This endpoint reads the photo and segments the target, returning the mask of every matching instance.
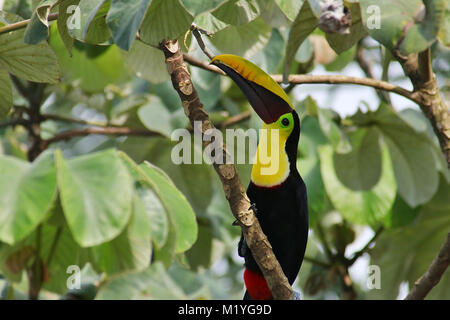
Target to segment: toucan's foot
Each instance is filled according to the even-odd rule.
[[[293,292],[294,294],[293,300],[301,300],[301,294],[298,292],[294,290]]]
[[[253,210],[256,216],[258,212],[258,211],[256,207],[256,203],[251,203],[250,208],[249,206],[248,210]],[[239,226],[239,224],[238,220],[235,220],[232,224],[232,226]]]
[[[253,210],[255,214],[256,216],[258,212],[257,206],[256,208],[256,203],[251,203],[251,204],[248,210]]]

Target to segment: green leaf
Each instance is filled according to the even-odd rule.
[[[333,164],[333,152],[331,146],[324,146],[319,148],[320,159],[322,176],[328,196],[336,209],[350,222],[360,224],[368,224],[374,226],[381,222],[382,224],[387,218],[396,196],[396,188],[394,176],[390,162],[389,155],[385,146],[382,150],[382,174],[377,184],[370,191],[354,191],[345,187],[337,178]]]
[[[148,149],[142,160],[146,160],[157,166],[167,173],[180,191],[184,194],[197,214],[202,214],[206,210],[210,203],[213,196],[213,191],[209,184],[212,183],[214,175],[210,166],[204,163],[192,165],[188,163],[174,164],[172,161],[172,154],[175,142],[171,142],[166,139],[159,139],[152,147]],[[195,141],[190,141],[192,147],[191,154],[191,163],[195,163],[195,159],[202,156],[202,149],[195,147]],[[192,181],[202,181],[196,188],[192,188]]]
[[[362,9],[362,17],[364,24],[368,29],[369,35],[391,50],[399,50],[401,54],[405,56],[411,53],[421,52],[430,46],[436,39],[445,15],[446,0],[430,0],[426,1],[414,0],[399,0],[395,1],[385,0],[361,0],[360,2]],[[379,26],[376,25],[376,19],[379,19]],[[378,13],[381,16],[377,17]]]
[[[56,181],[53,156],[52,152],[45,152],[38,157],[31,165],[27,162],[6,156],[0,156],[0,189],[0,240],[10,244],[16,243],[31,233],[44,218],[47,212],[50,208],[56,196]]]
[[[26,27],[24,37],[24,41],[25,43],[33,45],[46,40],[48,38],[49,34],[47,17],[50,12],[51,6],[50,4],[46,4],[41,7],[38,7],[33,13],[31,17],[29,22]],[[44,2],[50,2],[49,0]]]
[[[224,29],[216,33],[210,41],[215,47],[224,53],[231,53],[242,56],[248,57],[262,50],[269,40],[271,35],[271,27],[266,24],[261,18],[258,18],[253,21],[245,25],[237,26],[230,25]]]
[[[4,119],[9,113],[12,107],[13,103],[12,84],[8,73],[6,72],[0,71],[0,120]]]
[[[149,218],[146,211],[139,209],[135,206],[133,214],[130,219],[130,224],[122,231],[120,235],[110,241],[100,244],[89,249],[92,260],[93,267],[100,272],[104,272],[110,275],[128,271],[141,271],[148,267],[150,263],[152,253],[150,232],[143,234],[142,230],[137,230],[143,227],[142,225],[137,225],[137,223],[143,223],[148,226]],[[133,203],[136,205],[136,201]]]
[[[377,130],[373,128],[361,129],[350,135],[352,142],[352,148],[351,152],[344,154],[335,153],[333,156],[334,167],[338,178],[347,188],[358,191],[359,190],[370,190],[380,179],[382,169],[381,164],[380,136]]]
[[[409,284],[409,289],[424,274],[444,242],[450,229],[450,208],[448,204],[448,195],[450,191],[449,185],[442,185],[442,190],[445,195],[446,207],[437,208],[434,204],[434,198],[429,205],[423,207],[419,216],[415,223],[406,227],[384,232],[377,240],[375,247],[371,252],[371,264],[375,264],[379,266],[382,271],[381,282],[381,290],[371,290],[369,293],[369,299],[394,299],[398,296],[400,284],[406,280]],[[427,299],[447,299],[450,295],[450,277],[448,272],[443,275],[440,281],[430,292],[427,296]]]
[[[296,53],[298,49],[303,42],[308,36],[317,26],[318,18],[314,14],[312,10],[308,1],[305,1],[302,6],[291,27],[287,43],[284,66],[283,73],[283,81],[287,83],[287,77],[292,64],[295,58]]]
[[[206,30],[212,33],[215,33],[223,29],[229,25],[229,24],[226,23],[218,19],[208,11],[201,14],[195,17],[194,22],[199,28]]]
[[[35,82],[58,83],[60,76],[60,67],[56,56],[50,47],[47,42],[42,42],[36,45],[29,45],[23,41],[25,30],[18,30],[0,35],[0,68],[9,72],[20,78]],[[11,23],[21,21],[20,17],[0,11],[0,20],[4,20]]]
[[[129,50],[136,37],[136,34],[141,24],[148,6],[151,1],[149,0],[112,0],[110,9],[108,12],[106,19],[107,24],[112,33],[114,41],[122,50]]]
[[[294,21],[297,15],[303,4],[304,0],[275,0],[275,1],[280,8],[287,17],[292,21]]]
[[[170,137],[174,129],[175,129],[172,125],[172,115],[167,109],[162,102],[157,96],[153,96],[148,103],[139,108],[138,112],[138,116],[140,120],[144,125],[147,129],[158,132],[168,137]]]
[[[386,220],[385,226],[389,228],[397,228],[406,226],[410,224],[416,218],[420,211],[421,207],[411,208],[398,194],[391,209],[391,212]]]
[[[167,273],[161,263],[154,263],[145,271],[137,273],[126,274],[115,278],[108,281],[100,287],[98,294],[95,299],[106,300],[121,300],[125,299],[130,300],[157,299],[173,300],[174,299],[187,299],[186,295],[183,292]]]
[[[179,0],[152,0],[151,4],[147,11],[141,26],[140,36],[143,41],[151,45],[158,45],[163,39],[175,39],[184,34],[189,28],[194,18],[182,5]]]
[[[78,85],[84,90],[88,92],[103,92],[107,85],[117,83],[127,79],[128,75],[128,71],[125,67],[121,50],[116,46],[96,46],[76,41],[72,53],[71,59],[66,51],[65,45],[56,33],[56,29],[52,25],[51,29],[50,44],[57,55],[65,76],[70,80],[79,82]]]
[[[275,73],[277,72],[283,57],[284,47],[285,43],[281,35],[277,29],[273,29],[272,34],[267,44],[262,51],[259,52],[252,57],[252,61],[257,65],[268,73]]]
[[[76,241],[83,247],[94,246],[113,239],[121,233],[128,221],[132,212],[133,190],[132,180],[126,168],[122,163],[116,152],[112,150],[108,150],[86,155],[65,161],[60,151],[56,151],[56,158],[58,183],[64,215]]]
[[[60,37],[64,44],[71,57],[72,55],[72,49],[74,41],[69,32],[69,25],[72,27],[76,27],[77,19],[79,18],[79,14],[80,10],[78,6],[80,0],[65,0],[67,1],[62,1],[59,5],[58,11],[57,26]],[[80,22],[80,29],[81,27],[81,20]]]
[[[70,275],[67,271],[69,266],[73,266],[74,265],[82,267],[85,261],[83,255],[82,250],[73,238],[73,236],[65,223],[60,226],[54,226],[43,223],[41,233],[40,255],[43,260],[49,276],[49,280],[43,283],[44,289],[61,294],[65,293],[67,290],[67,279]],[[27,240],[34,245],[35,241],[35,234]],[[50,256],[51,254],[51,259],[49,262]]]
[[[47,39],[49,35],[49,29],[48,31],[49,24],[47,19],[51,9],[56,4],[57,0],[42,0],[36,8],[32,15],[31,19],[26,28],[24,38],[24,42],[28,44],[36,44]]]
[[[145,44],[140,41],[135,41],[128,52],[123,52],[125,63],[135,72],[137,76],[141,77],[152,83],[159,83],[164,82],[170,79],[170,75],[167,71],[163,52],[160,50]]]
[[[252,21],[258,17],[261,13],[264,8],[264,2],[259,0],[228,0],[223,2],[220,6],[211,12],[215,17],[224,22],[233,25],[238,26],[246,24]]]
[[[163,205],[154,192],[149,188],[142,186],[136,189],[139,198],[135,200],[135,205],[139,200],[149,218],[150,224],[150,233],[152,237],[152,240],[156,247],[157,248],[161,248],[166,243],[168,236],[169,223],[166,211]]]
[[[101,44],[107,41],[111,38],[111,33],[106,23],[106,16],[111,4],[111,0],[80,0],[78,7],[80,14],[79,18],[80,20],[80,28],[72,28],[68,29],[70,35],[74,38],[90,44]]]
[[[124,153],[120,152],[121,157],[127,165],[135,180],[147,187],[151,188],[154,194],[145,191],[141,198],[146,206],[156,215],[161,215],[165,210],[169,223],[169,229],[168,238],[165,244],[166,251],[164,247],[159,250],[155,250],[155,256],[162,252],[170,256],[167,262],[171,262],[173,255],[171,252],[173,246],[174,252],[179,253],[185,251],[191,247],[196,240],[197,236],[197,225],[195,215],[189,203],[181,192],[177,189],[173,183],[163,171],[147,162],[144,163],[139,166]],[[166,221],[159,216],[156,227],[161,226],[161,223],[166,226]],[[156,195],[159,201],[151,203],[152,199],[155,199],[154,195]],[[167,237],[164,233],[163,237]]]
[[[412,207],[425,203],[431,199],[438,187],[439,181],[435,158],[429,154],[433,154],[433,145],[425,133],[417,132],[407,125],[392,108],[387,105],[382,104],[374,114],[378,127],[382,133],[383,138],[389,149],[392,161],[399,192],[403,199]]]
[[[363,24],[361,17],[361,9],[359,3],[349,3],[345,5],[350,11],[351,15],[351,19],[350,34],[326,33],[326,38],[329,44],[334,51],[339,54],[349,49],[354,45],[361,39],[367,35],[367,32]]]
[[[201,0],[181,0],[182,3],[186,9],[194,15],[197,16],[207,11],[213,10],[215,8],[221,3],[224,1],[222,0],[211,0],[207,1]]]
[[[177,237],[176,238],[176,243],[175,252],[178,253],[185,251],[191,247],[196,240],[198,229],[194,212],[189,203],[184,196],[165,175],[161,174],[154,166],[147,162],[139,166],[151,182],[154,190],[161,200],[169,214],[169,218],[175,227]]]

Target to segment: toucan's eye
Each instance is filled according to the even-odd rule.
[[[284,127],[285,127],[289,126],[290,122],[288,118],[283,118],[281,122]]]

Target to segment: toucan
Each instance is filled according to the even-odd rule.
[[[288,281],[292,285],[298,275],[304,256],[308,235],[308,217],[307,194],[306,186],[297,169],[297,153],[300,134],[300,120],[287,95],[281,87],[266,73],[260,68],[251,62],[239,56],[228,54],[223,54],[214,57],[211,62],[224,71],[237,85],[242,91],[257,114],[263,121],[262,129],[255,159],[251,173],[251,180],[247,189],[247,195],[255,212],[264,233],[267,237]],[[257,264],[242,235],[238,247],[238,254],[245,259],[244,281],[246,289],[244,299],[263,300],[272,299],[272,294]],[[261,138],[264,132],[265,139]]]

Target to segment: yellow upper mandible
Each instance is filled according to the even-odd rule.
[[[289,98],[283,89],[263,70],[253,63],[239,56],[231,54],[222,54],[214,57],[210,62],[218,61],[224,63],[233,69],[238,73],[244,78],[257,84],[272,92],[280,97],[288,103],[291,108],[293,108]]]

